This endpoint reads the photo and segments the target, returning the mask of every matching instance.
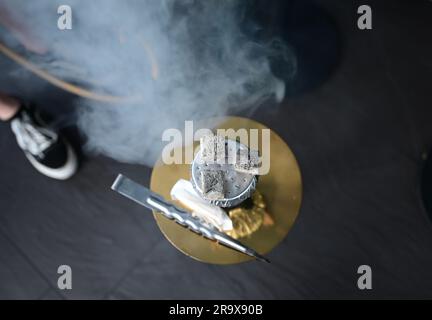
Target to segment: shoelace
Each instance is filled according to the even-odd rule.
[[[48,149],[51,145],[57,141],[57,134],[47,129],[35,126],[30,119],[23,119],[20,123],[19,129],[21,138],[28,150],[30,152],[34,155],[43,158],[44,156],[44,151]]]

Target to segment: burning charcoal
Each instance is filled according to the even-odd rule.
[[[214,135],[207,135],[200,138],[200,143],[202,158],[203,161],[208,164],[215,163],[215,162],[220,163],[225,160],[225,138],[222,136]]]
[[[222,171],[218,170],[201,170],[201,189],[204,195],[210,200],[216,200],[224,198],[224,176]]]
[[[234,165],[234,169],[239,172],[246,173],[254,175],[258,175],[260,162],[258,151],[246,149],[239,149],[238,156]]]

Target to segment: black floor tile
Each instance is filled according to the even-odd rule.
[[[49,288],[49,285],[33,265],[11,241],[0,232],[0,299],[36,299]]]

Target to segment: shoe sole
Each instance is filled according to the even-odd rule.
[[[36,170],[46,176],[58,180],[66,180],[73,176],[76,172],[78,167],[78,163],[76,155],[71,146],[67,141],[64,141],[67,149],[67,160],[64,166],[57,168],[53,169],[43,165],[36,160],[28,151],[24,151],[25,156]]]

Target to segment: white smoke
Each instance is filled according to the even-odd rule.
[[[242,10],[249,1],[233,0],[97,0],[88,1],[70,0],[65,1],[49,0],[28,1],[22,0],[1,0],[29,24],[32,31],[49,49],[49,59],[40,59],[46,69],[64,79],[84,83],[95,91],[103,88],[105,92],[116,95],[138,97],[135,102],[110,104],[81,99],[77,125],[88,137],[87,148],[104,154],[121,161],[152,165],[163,145],[161,138],[162,131],[168,128],[181,128],[185,120],[192,120],[224,115],[256,107],[271,99],[279,101],[284,97],[284,84],[272,74],[268,58],[275,53],[274,48],[283,48],[286,62],[295,66],[295,59],[286,46],[270,41],[258,43],[244,34],[242,24],[245,20]],[[73,16],[73,30],[61,31],[57,28],[57,7],[63,4],[71,5]],[[259,28],[248,22],[248,28]]]

